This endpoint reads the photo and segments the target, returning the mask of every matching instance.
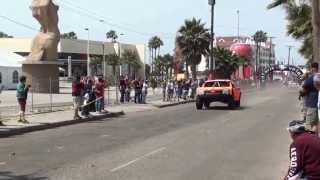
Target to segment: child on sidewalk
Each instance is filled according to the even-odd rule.
[[[17,86],[16,94],[18,103],[19,103],[20,109],[19,118],[18,122],[23,123],[29,123],[25,118],[26,103],[29,89],[31,87],[30,85],[26,85],[26,78],[25,76],[21,76],[20,78],[20,82]]]

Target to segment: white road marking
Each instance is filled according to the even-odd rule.
[[[64,146],[56,146],[56,148],[60,150],[64,149]]]
[[[8,163],[4,162],[0,162],[0,165],[6,165]]]
[[[132,164],[148,157],[161,152],[165,150],[167,148],[163,147],[161,148],[160,148],[144,155],[133,160],[129,162],[119,166],[115,168],[110,170],[110,172],[115,172],[128,166]]]
[[[110,135],[105,134],[100,136],[102,138],[110,137],[108,136]]]

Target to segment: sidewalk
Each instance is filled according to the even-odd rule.
[[[17,122],[18,118],[17,116],[8,117],[3,119],[3,121],[6,126],[0,127],[0,137],[5,137],[22,134],[24,133],[42,130],[54,128],[64,126],[75,124],[82,123],[90,121],[105,120],[109,118],[113,118],[132,113],[139,112],[157,110],[155,109],[186,103],[193,101],[169,102],[162,102],[162,100],[154,100],[149,102],[149,104],[138,104],[130,103],[117,105],[107,106],[106,109],[110,112],[103,114],[92,113],[88,118],[84,118],[80,120],[73,120],[73,110],[64,110],[53,112],[33,114],[30,114],[26,117],[30,124],[23,124]]]
[[[61,94],[51,94],[53,95],[48,94],[34,93],[30,92],[27,101],[27,113],[32,114],[42,112],[46,112],[66,110],[70,109],[73,105],[73,99],[71,93],[71,89],[67,87],[60,88]],[[16,96],[16,91],[3,91],[0,95],[0,101],[1,99],[0,108],[0,113],[4,116],[13,116],[19,113],[19,107],[17,103]],[[113,105],[116,101],[116,97],[115,86],[105,90],[105,101],[107,105]],[[160,99],[162,93],[161,89],[156,89],[154,95],[151,88],[149,91],[148,100],[156,100]],[[118,99],[120,99],[120,92],[118,95]]]

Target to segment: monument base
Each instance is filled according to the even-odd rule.
[[[58,65],[59,63],[55,61],[26,61],[22,63],[22,69],[23,73],[27,78],[27,84],[30,84],[32,88],[33,92],[38,93],[55,93],[55,94],[59,93],[59,70]]]

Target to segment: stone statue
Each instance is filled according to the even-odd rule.
[[[31,7],[33,17],[37,19],[41,26],[40,32],[36,35],[32,42],[31,51],[28,57],[27,56],[27,61],[56,61],[58,57],[57,46],[60,40],[60,32],[58,26],[58,11],[59,7],[52,2],[52,0],[33,0]]]

